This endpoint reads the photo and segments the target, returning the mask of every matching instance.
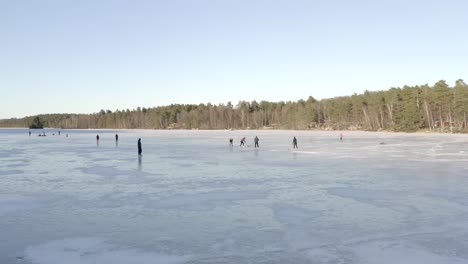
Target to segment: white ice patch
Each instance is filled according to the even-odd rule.
[[[95,238],[74,238],[70,239],[56,240],[40,245],[28,247],[25,251],[25,259],[35,264],[125,264],[170,264],[183,263],[189,260],[189,256],[174,256],[142,251],[137,249],[127,249],[114,245],[108,243],[101,239]]]
[[[37,201],[36,203],[32,197],[30,197],[11,194],[0,194],[0,216],[17,211],[21,210],[30,209],[38,206]]]

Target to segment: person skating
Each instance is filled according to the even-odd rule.
[[[233,139],[231,137],[229,140],[230,146],[233,146]]]
[[[245,143],[246,139],[247,138],[243,137],[240,142],[240,146],[245,146]]]
[[[259,139],[257,136],[254,138],[255,148],[259,148],[259,142],[258,144],[259,140]]]
[[[118,141],[118,134],[115,134],[115,141]]]
[[[344,140],[343,139],[343,133],[340,133],[340,141]]]
[[[142,151],[141,138],[139,138],[138,141],[137,145],[138,147],[138,155],[141,156],[142,155]]]
[[[96,139],[97,143],[99,143],[99,139],[100,139],[99,135],[96,135]]]
[[[298,149],[297,140],[295,136],[293,139],[293,149]]]

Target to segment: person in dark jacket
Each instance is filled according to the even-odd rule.
[[[142,151],[141,138],[138,139],[138,145],[137,143],[138,147],[138,155],[142,155]]]
[[[247,138],[243,137],[240,142],[240,146],[244,146],[245,144],[246,139]]]
[[[118,134],[115,135],[115,140],[118,141]]]
[[[230,146],[233,146],[233,138],[230,138],[229,140]]]
[[[293,149],[297,149],[298,148],[297,144],[297,140],[295,136],[293,139]]]
[[[257,136],[254,138],[255,148],[259,148],[259,142],[258,144],[259,140],[259,139]]]

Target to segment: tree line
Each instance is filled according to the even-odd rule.
[[[382,91],[365,91],[364,93],[319,100],[315,100],[311,95],[307,100],[281,102],[255,101],[240,101],[236,106],[229,102],[225,104],[174,104],[166,106],[120,110],[102,110],[98,113],[88,114],[47,114],[16,119],[8,119],[0,120],[0,127],[28,127],[39,118],[41,123],[46,127],[69,129],[107,128],[124,129],[142,128],[147,129],[318,129],[341,130],[365,130],[416,131],[422,129],[440,131],[461,132],[466,129],[468,118],[468,87],[463,80],[458,79],[452,87],[442,80],[431,86],[427,84],[419,86],[405,86]]]

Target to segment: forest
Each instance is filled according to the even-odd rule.
[[[468,87],[463,80],[458,79],[453,87],[449,85],[443,80],[439,81],[433,85],[405,86],[382,91],[365,91],[364,93],[319,100],[315,99],[311,96],[305,100],[283,102],[253,101],[241,101],[234,105],[230,102],[226,104],[175,104],[150,108],[139,107],[135,109],[105,110],[90,114],[47,114],[18,118],[0,120],[0,127],[29,127],[34,123],[39,121],[46,127],[69,129],[111,128],[120,129],[288,129],[366,130],[373,131],[404,131],[408,132],[422,130],[446,132],[464,132],[467,125],[468,99]]]

